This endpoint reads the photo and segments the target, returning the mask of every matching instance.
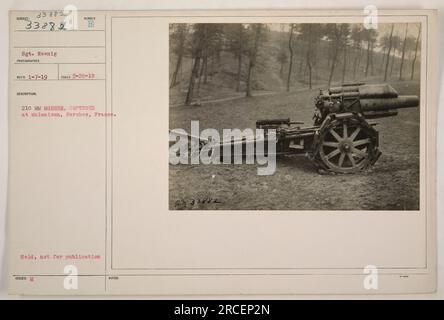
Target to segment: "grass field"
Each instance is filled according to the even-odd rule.
[[[382,154],[376,165],[366,171],[351,175],[320,174],[307,158],[299,156],[278,157],[276,173],[271,176],[257,176],[257,165],[170,165],[169,174],[169,195],[170,209],[256,210],[419,210],[419,108],[401,109],[397,117],[378,119],[377,129],[380,133],[380,148]],[[276,118],[290,118],[294,120],[304,121],[306,125],[311,125],[314,108],[314,98],[319,91],[314,89],[297,92],[273,94],[222,102],[206,103],[201,106],[177,107],[170,107],[170,129],[181,128],[189,130],[191,120],[200,120],[200,128],[214,128],[220,130],[224,128],[254,128],[257,119]],[[419,85],[416,80],[391,83],[400,94],[419,94]],[[217,200],[210,203],[203,203],[198,200],[208,199]]]

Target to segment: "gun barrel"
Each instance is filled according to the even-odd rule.
[[[328,94],[324,93],[323,94],[328,97],[337,96],[349,96],[353,97],[354,96],[358,97],[362,99],[381,98],[394,98],[398,97],[398,93],[391,85],[387,84],[373,84],[367,85],[357,84],[355,85],[344,86],[338,87],[333,87],[328,90]]]
[[[386,111],[395,109],[417,107],[419,104],[419,97],[412,95],[406,95],[402,96],[399,96],[395,98],[390,98],[368,99],[361,99],[360,102],[361,108],[363,112],[372,111]]]

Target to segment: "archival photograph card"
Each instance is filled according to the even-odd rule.
[[[316,294],[386,294],[434,292],[436,285],[436,200],[437,14],[435,10],[261,11],[79,11],[70,6],[59,11],[10,11],[9,121],[9,185],[8,196],[10,293],[34,295],[135,294],[139,295]]]

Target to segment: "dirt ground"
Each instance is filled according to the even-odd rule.
[[[169,165],[169,201],[170,209],[227,210],[419,210],[419,108],[400,109],[397,117],[374,120],[380,133],[380,148],[382,154],[378,161],[372,168],[357,174],[331,174],[321,175],[305,156],[290,156],[278,158],[276,172],[270,176],[257,176],[257,165]],[[277,118],[290,118],[311,125],[314,108],[314,98],[319,90],[307,91],[240,99],[227,102],[208,103],[201,106],[170,108],[170,129],[181,128],[189,130],[191,120],[200,120],[200,129],[213,128],[220,130],[224,128],[255,128],[256,119]],[[391,83],[400,94],[419,94],[419,86],[417,82],[404,81],[396,83]]]

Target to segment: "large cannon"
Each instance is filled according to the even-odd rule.
[[[417,107],[419,103],[418,96],[399,96],[395,89],[391,86],[387,84],[368,85],[360,84],[350,84],[339,87],[334,87],[327,90],[321,90],[316,100],[316,107],[320,113],[316,117],[317,123],[320,124],[328,113],[350,112],[361,113],[366,119],[386,117],[397,115],[397,109],[404,108]]]
[[[305,153],[321,168],[334,172],[347,173],[359,171],[373,165],[378,159],[381,153],[379,149],[379,135],[373,124],[369,123],[368,119],[396,116],[398,113],[397,109],[415,107],[419,106],[419,98],[415,96],[400,96],[394,88],[388,84],[366,85],[362,83],[354,83],[322,90],[315,99],[314,125],[310,127],[302,127],[296,126],[288,119],[259,120],[256,124],[257,128],[270,129],[275,129],[277,133],[277,154],[290,154]]]
[[[272,131],[276,136],[276,155],[282,155],[303,154],[308,156],[319,168],[333,172],[344,173],[351,173],[368,168],[376,162],[381,154],[379,148],[379,134],[373,123],[368,123],[368,119],[396,116],[398,113],[397,109],[415,107],[419,106],[419,98],[415,96],[400,96],[393,87],[387,84],[367,85],[360,83],[353,83],[321,90],[315,100],[314,122],[312,126],[301,127],[302,122],[292,121],[288,118],[280,119],[269,119],[257,120],[256,129],[263,129],[262,143],[268,141],[267,137]],[[240,153],[243,157],[253,150],[255,154],[258,138],[252,139],[243,137],[224,142],[215,146],[219,148],[219,156],[224,159]],[[200,144],[199,151],[208,141],[197,138]],[[231,150],[225,154],[226,147]],[[190,141],[194,137],[189,136]]]

